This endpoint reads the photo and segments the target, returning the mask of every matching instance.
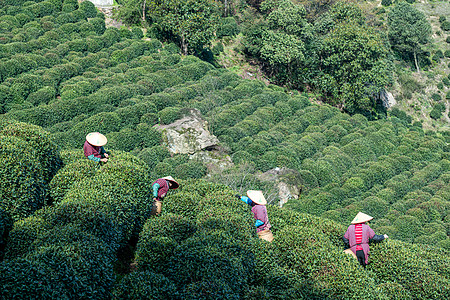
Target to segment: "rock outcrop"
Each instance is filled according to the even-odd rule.
[[[219,142],[218,138],[209,132],[208,127],[208,122],[202,118],[201,113],[195,109],[190,109],[184,116],[184,117],[168,125],[155,125],[155,127],[163,133],[165,143],[168,149],[171,154],[189,154],[191,159],[201,160],[209,169],[214,168],[224,169],[233,165],[230,157],[218,146]]]
[[[397,103],[391,92],[386,91],[382,91],[381,93],[380,91],[379,98],[380,98],[382,102],[384,107],[389,108],[393,106]]]
[[[298,171],[292,169],[284,168],[278,168],[278,167],[262,173],[258,176],[261,181],[269,181],[275,183],[278,189],[279,205],[281,207],[291,199],[299,199],[302,191],[302,179]]]
[[[212,135],[209,131],[207,121],[202,118],[200,112],[195,109],[191,109],[183,118],[167,125],[157,125],[154,127],[163,132],[169,151],[174,154],[193,154],[202,150],[211,150],[218,145],[219,141],[216,136]]]
[[[97,7],[99,7],[112,6],[113,4],[113,0],[88,0],[91,2]]]

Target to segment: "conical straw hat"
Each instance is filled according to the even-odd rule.
[[[92,145],[97,146],[102,146],[106,145],[107,141],[107,138],[102,134],[98,132],[91,132],[86,136],[86,140]]]
[[[261,205],[266,205],[267,203],[267,202],[262,192],[263,191],[253,190],[248,190],[247,192],[247,196],[254,202]]]
[[[361,212],[359,212],[355,217],[351,223],[352,224],[356,224],[363,223],[369,221],[373,219],[374,218],[370,216]]]
[[[172,185],[171,189],[177,189],[179,186],[178,182],[176,182],[172,176],[168,176],[161,178],[169,181],[171,181]]]

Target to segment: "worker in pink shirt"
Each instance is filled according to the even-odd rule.
[[[254,225],[259,238],[263,239],[270,242],[274,239],[273,235],[270,229],[271,227],[270,223],[269,223],[266,205],[267,203],[262,191],[252,190],[247,190],[247,196],[234,195],[239,199],[252,207],[251,210],[253,213],[255,221]]]
[[[379,242],[383,240],[388,238],[388,235],[376,235],[375,233],[366,223],[374,218],[370,216],[361,212],[359,212],[353,220],[344,235],[343,240],[347,250],[345,251],[348,253],[350,247],[351,252],[355,255],[361,265],[365,268],[369,261],[369,242]]]

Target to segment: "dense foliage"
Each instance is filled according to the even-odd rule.
[[[21,1],[4,0],[0,9],[0,118],[0,159],[2,163],[0,191],[0,286],[10,299],[34,298],[37,293],[43,299],[136,299],[140,298],[169,299],[304,299],[343,298],[388,299],[395,298],[432,299],[449,296],[450,135],[446,132],[426,132],[401,111],[394,110],[384,119],[373,121],[360,114],[349,115],[332,106],[312,103],[306,93],[285,93],[283,88],[258,81],[245,80],[225,69],[218,69],[194,56],[180,56],[177,45],[154,39],[142,39],[142,32],[105,27],[104,17],[88,3],[71,0]],[[170,155],[162,135],[153,125],[170,123],[180,117],[184,108],[198,108],[236,166],[222,173],[208,176],[209,183],[201,179],[208,171],[204,164],[185,155]],[[256,238],[251,213],[246,205],[232,197],[250,187],[265,189],[256,174],[276,167],[286,167],[295,170],[297,184],[304,188],[300,200],[290,200],[284,209],[269,206],[269,218],[274,229],[275,241],[269,244]],[[385,54],[376,33],[360,22],[360,12],[347,6],[337,6],[328,14],[333,20],[333,30],[326,29],[321,45],[336,78],[342,78],[337,65],[347,66],[335,54],[344,51],[331,37],[344,41],[357,37],[352,46],[359,47],[367,42],[368,67],[375,68]],[[372,262],[365,271],[351,258],[342,253],[341,237],[348,223],[360,209],[375,217],[372,227],[380,234],[387,233],[392,239],[372,247]],[[285,1],[286,9],[270,8],[270,29],[265,42],[298,44],[298,59],[308,60],[307,47],[299,41],[298,36],[309,36],[311,7],[306,11]],[[163,203],[163,214],[157,218],[151,217],[151,184],[157,177],[172,175],[181,181],[181,188],[170,193]],[[106,133],[111,160],[105,164],[98,164],[84,158],[81,148],[89,131]],[[267,43],[263,53],[278,63],[285,63],[290,57],[273,52]],[[355,100],[368,101],[359,94],[354,92]],[[348,54],[354,63],[363,64],[352,54]],[[344,91],[335,86],[336,95],[345,95]],[[367,69],[359,68],[361,77]],[[346,84],[358,86],[357,80]]]

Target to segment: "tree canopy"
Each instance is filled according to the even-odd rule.
[[[405,2],[400,2],[393,7],[388,14],[388,33],[389,39],[394,49],[412,59],[418,72],[419,70],[418,55],[423,54],[422,45],[428,42],[432,33],[431,26],[424,14],[413,6]]]

